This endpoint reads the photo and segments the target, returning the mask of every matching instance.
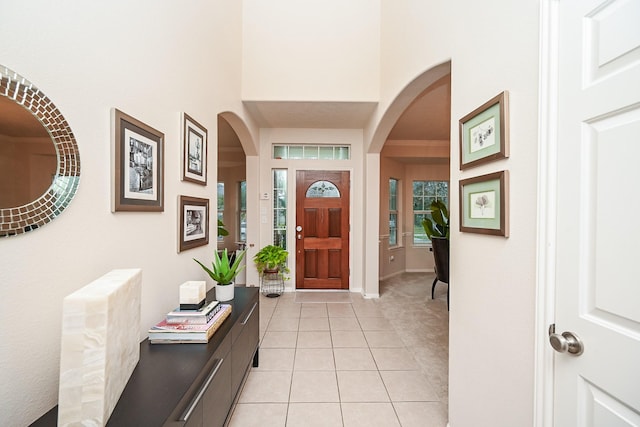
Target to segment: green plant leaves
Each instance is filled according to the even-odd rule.
[[[194,259],[207,273],[211,278],[219,284],[222,285],[230,284],[245,266],[240,264],[247,251],[237,251],[235,258],[232,263],[226,248],[223,251],[222,255],[219,255],[217,249],[214,253],[214,258],[211,269],[196,259]]]
[[[425,219],[422,221],[422,225],[429,239],[433,237],[443,237],[448,239],[450,234],[449,223],[449,213],[445,204],[439,200],[437,201],[433,201],[430,206],[431,214],[431,219]]]
[[[219,218],[218,220],[218,236],[228,236],[229,234],[229,233],[226,229],[224,224]]]
[[[289,271],[286,264],[288,256],[288,251],[279,246],[273,245],[267,245],[254,255],[254,262],[259,273],[261,274],[265,270],[278,270],[282,273],[288,273]]]

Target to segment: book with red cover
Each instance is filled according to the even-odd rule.
[[[222,307],[219,302],[214,300],[197,310],[188,310],[180,309],[179,307],[166,314],[166,322],[172,324],[179,323],[206,324],[209,322]]]
[[[191,324],[187,323],[177,324],[172,324],[167,322],[166,318],[148,330],[150,343],[154,344],[165,343],[207,343],[211,337],[232,311],[232,306],[228,304],[222,304],[222,307],[207,324]]]

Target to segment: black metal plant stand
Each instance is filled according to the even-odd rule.
[[[282,276],[278,271],[274,272],[266,271],[262,273],[260,289],[261,287],[261,293],[265,296],[271,298],[279,297],[284,291],[284,280]]]

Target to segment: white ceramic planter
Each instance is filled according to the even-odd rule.
[[[215,288],[216,300],[221,302],[233,300],[234,298],[234,283],[227,285],[220,285],[216,283]]]

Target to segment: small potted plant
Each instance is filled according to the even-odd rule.
[[[216,299],[219,301],[228,301],[234,299],[234,285],[233,281],[245,266],[240,264],[245,255],[245,251],[239,251],[235,253],[235,257],[229,255],[226,247],[221,254],[214,250],[214,258],[211,269],[196,259],[194,259],[208,274],[216,283],[215,288]]]
[[[438,200],[432,202],[430,206],[431,214],[431,218],[426,218],[422,221],[422,225],[428,237],[432,243],[432,249],[434,256],[436,277],[432,285],[432,300],[434,297],[435,284],[440,281],[449,285],[449,254],[450,250],[449,239],[450,230],[449,225],[449,213],[447,207],[443,202]],[[447,293],[447,303],[449,303],[448,297],[450,293]]]
[[[280,246],[272,245],[267,245],[254,255],[254,262],[259,273],[261,275],[265,273],[277,273],[284,275],[290,271],[286,264],[289,252]]]
[[[431,214],[431,219],[423,218],[422,224],[429,239],[433,241],[433,237],[449,239],[449,234],[450,230],[449,225],[449,214],[446,206],[441,200],[433,201],[430,206]]]
[[[228,236],[229,234],[228,230],[225,227],[224,223],[219,219],[218,218],[217,223],[218,236]]]

